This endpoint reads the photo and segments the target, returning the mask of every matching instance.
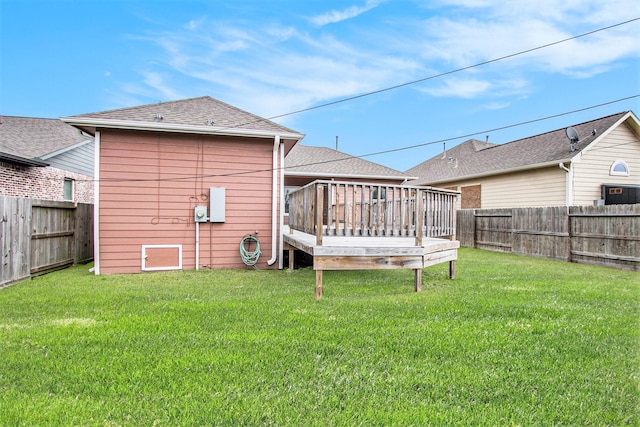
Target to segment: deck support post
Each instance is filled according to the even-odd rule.
[[[317,300],[321,299],[323,291],[323,286],[322,282],[323,278],[323,270],[316,270],[316,285],[315,296],[316,300]]]
[[[453,261],[449,261],[449,277],[450,279],[454,279],[455,277],[455,260],[451,260]]]
[[[422,289],[422,276],[423,270],[420,268],[414,270],[415,276],[414,286],[415,292],[420,292]]]
[[[288,246],[289,262],[289,270],[294,270],[294,258],[295,248],[291,247],[293,246]]]

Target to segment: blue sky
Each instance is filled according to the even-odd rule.
[[[445,0],[426,1],[394,0],[308,1],[290,0],[178,1],[0,0],[0,114],[33,117],[58,117],[207,95],[267,118],[283,116],[274,120],[306,135],[303,144],[335,148],[337,135],[340,150],[356,156],[395,149],[399,151],[365,158],[404,171],[442,151],[444,138],[449,148],[468,139],[468,134],[484,141],[486,131],[640,95],[640,19],[640,3],[636,0],[539,0],[535,1]],[[491,142],[502,143],[627,110],[640,114],[640,96],[627,100],[544,121],[487,133]],[[437,77],[433,77],[628,21],[634,21],[543,49]],[[423,79],[418,83],[295,114],[289,113]]]

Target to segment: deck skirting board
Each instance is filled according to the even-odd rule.
[[[283,234],[285,247],[293,256],[293,249],[301,250],[313,257],[313,267],[316,272],[316,298],[320,298],[322,294],[322,271],[329,270],[407,269],[412,269],[416,272],[414,285],[416,291],[421,291],[422,269],[426,267],[445,262],[450,262],[450,277],[453,278],[459,245],[459,241],[433,238],[422,238],[422,246],[415,246],[415,237],[406,237],[354,236],[350,237],[340,236],[323,236],[322,245],[317,245],[315,236],[302,232],[285,229]],[[294,263],[290,257],[290,267]]]

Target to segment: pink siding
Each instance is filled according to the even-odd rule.
[[[141,245],[181,244],[183,253],[183,269],[195,269],[195,224],[193,218],[194,207],[200,205],[209,206],[209,187],[226,187],[226,223],[200,223],[200,268],[244,268],[239,252],[239,245],[243,235],[259,231],[262,252],[257,268],[268,268],[266,261],[271,258],[271,208],[273,139],[219,137],[141,132],[105,130],[100,135],[100,236],[100,274],[141,272]]]

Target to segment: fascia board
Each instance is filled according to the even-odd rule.
[[[93,139],[89,139],[78,143],[61,149],[50,153],[40,157],[41,159],[45,160],[65,153],[93,142]]]
[[[436,181],[429,181],[429,185],[435,185],[441,183],[446,183],[472,179],[484,178],[484,177],[500,175],[529,170],[539,169],[549,167],[556,166],[560,163],[574,162],[575,156],[564,159],[556,160],[543,163],[527,165],[519,167],[508,169],[490,171],[478,174],[453,177]],[[576,155],[580,153],[577,151]]]
[[[33,158],[31,159],[18,156],[7,153],[0,152],[0,161],[5,161],[9,163],[19,164],[20,165],[26,166],[45,167],[50,165],[47,163],[38,158]]]
[[[582,156],[590,150],[610,133],[630,118],[632,122],[636,125],[636,130],[640,125],[636,117],[629,111],[623,116],[615,123],[608,128],[602,133],[597,133],[598,136],[589,144],[583,149],[579,151],[579,155],[574,160],[579,161],[582,157]]]
[[[287,171],[286,167],[284,172],[285,176],[298,177],[302,177],[323,178],[327,179],[336,178],[352,178],[367,179],[390,180],[399,180],[401,181],[406,180],[408,181],[418,179],[418,177],[404,176],[385,176],[373,175],[351,174],[330,173],[308,172]]]
[[[200,126],[186,125],[163,123],[154,123],[133,121],[115,120],[110,120],[90,118],[66,117],[62,117],[61,120],[66,123],[73,126],[81,126],[97,128],[156,131],[165,132],[200,134],[209,134],[231,136],[262,137],[273,137],[278,136],[282,139],[293,139],[298,140],[304,138],[303,134],[287,132],[264,131],[247,129],[242,129],[226,127]]]

